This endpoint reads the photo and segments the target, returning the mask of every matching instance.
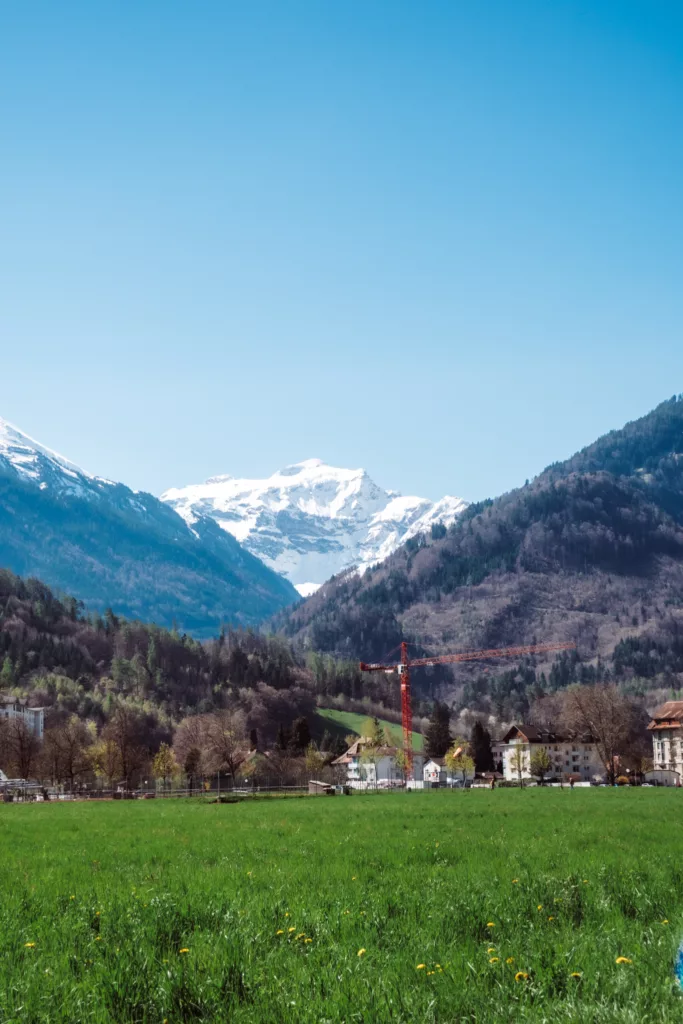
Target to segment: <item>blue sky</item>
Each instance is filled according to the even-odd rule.
[[[658,0],[497,0],[297,2],[87,2],[25,0],[0,11],[0,414],[86,468],[153,492],[218,474],[261,475],[309,456],[368,470],[380,485],[436,498],[450,492],[472,499],[500,493],[683,388],[683,6]]]

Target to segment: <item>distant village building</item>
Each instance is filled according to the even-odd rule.
[[[434,785],[444,785],[448,782],[449,773],[446,767],[444,758],[433,757],[428,759],[424,764],[423,773],[424,782]]]
[[[572,775],[580,777],[582,781],[592,781],[595,776],[604,776],[605,769],[597,752],[595,743],[588,739],[577,737],[567,737],[529,725],[512,726],[498,744],[502,755],[504,778],[508,781],[517,781],[519,777],[516,754],[519,749],[522,753],[522,779],[531,779],[530,762],[535,750],[544,749],[548,752],[552,766],[545,777],[549,778]]]
[[[24,722],[38,739],[42,739],[44,730],[44,715],[45,709],[41,707],[36,708],[28,706],[27,701],[16,698],[0,698],[0,718],[11,720],[19,719]]]
[[[356,788],[373,787],[388,788],[401,785],[404,781],[423,781],[424,756],[415,752],[413,756],[413,772],[409,779],[405,780],[403,772],[396,762],[398,748],[390,746],[371,748],[367,740],[359,739],[352,744],[345,753],[331,763],[346,770],[346,782]]]
[[[653,752],[653,763],[655,771],[675,772],[678,776],[679,780],[683,774],[683,701],[669,701],[656,709],[647,730],[652,732]]]

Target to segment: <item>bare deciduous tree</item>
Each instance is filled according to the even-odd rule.
[[[22,718],[12,718],[7,724],[6,744],[9,766],[17,777],[25,779],[30,778],[37,764],[41,746],[40,741],[27,724]]]
[[[115,709],[102,734],[104,739],[113,742],[117,748],[120,764],[120,774],[128,790],[132,787],[136,775],[143,767],[149,756],[143,741],[143,725],[139,711],[127,704],[122,702]]]
[[[589,734],[595,743],[600,758],[605,767],[610,783],[613,783],[618,770],[618,757],[625,753],[634,724],[634,708],[631,702],[621,694],[616,686],[609,684],[596,684],[592,686],[579,685],[570,687],[567,691],[565,701],[565,718],[570,727],[580,733]]]
[[[212,772],[227,772],[234,781],[235,775],[247,756],[249,749],[245,715],[239,711],[222,710],[209,716],[207,737],[208,741],[208,761]]]
[[[69,783],[72,789],[77,778],[91,770],[92,764],[88,751],[92,741],[92,737],[85,723],[72,714],[66,721],[53,725],[45,731],[42,755],[42,760],[46,771],[53,781]]]

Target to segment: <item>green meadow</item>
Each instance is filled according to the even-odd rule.
[[[324,719],[326,724],[331,724],[337,726],[346,733],[354,733],[360,736],[367,733],[368,717],[360,714],[333,709],[318,708],[316,713],[317,717]],[[380,719],[380,723],[388,736],[389,742],[399,746],[403,745],[402,725]],[[413,750],[422,751],[424,747],[424,738],[421,733],[413,732]]]
[[[223,805],[184,800],[0,806],[0,1022],[155,1022],[366,1022],[666,1022],[683,1020],[683,1001],[672,970],[683,927],[683,795],[674,790],[508,790],[377,794],[347,797],[255,800]]]

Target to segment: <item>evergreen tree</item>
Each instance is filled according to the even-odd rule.
[[[488,772],[494,770],[494,760],[491,745],[491,737],[489,733],[478,720],[473,727],[471,735],[470,745],[477,772]]]
[[[275,745],[278,750],[283,752],[289,749],[290,741],[290,730],[281,723],[278,726]]]
[[[428,757],[444,757],[452,742],[449,726],[450,722],[450,710],[446,704],[437,701],[434,705],[425,736],[425,752]]]
[[[254,728],[250,730],[250,750],[258,750],[258,735],[257,730]]]
[[[311,742],[311,738],[308,720],[304,717],[300,717],[294,720],[292,727],[290,743],[290,749],[296,753],[303,753],[308,747]]]
[[[8,689],[12,687],[14,683],[14,667],[11,658],[7,654],[3,661],[2,667],[0,670],[0,688]]]
[[[364,731],[364,737],[369,743],[370,747],[377,748],[387,745],[388,741],[386,733],[384,728],[376,716],[368,720]]]

